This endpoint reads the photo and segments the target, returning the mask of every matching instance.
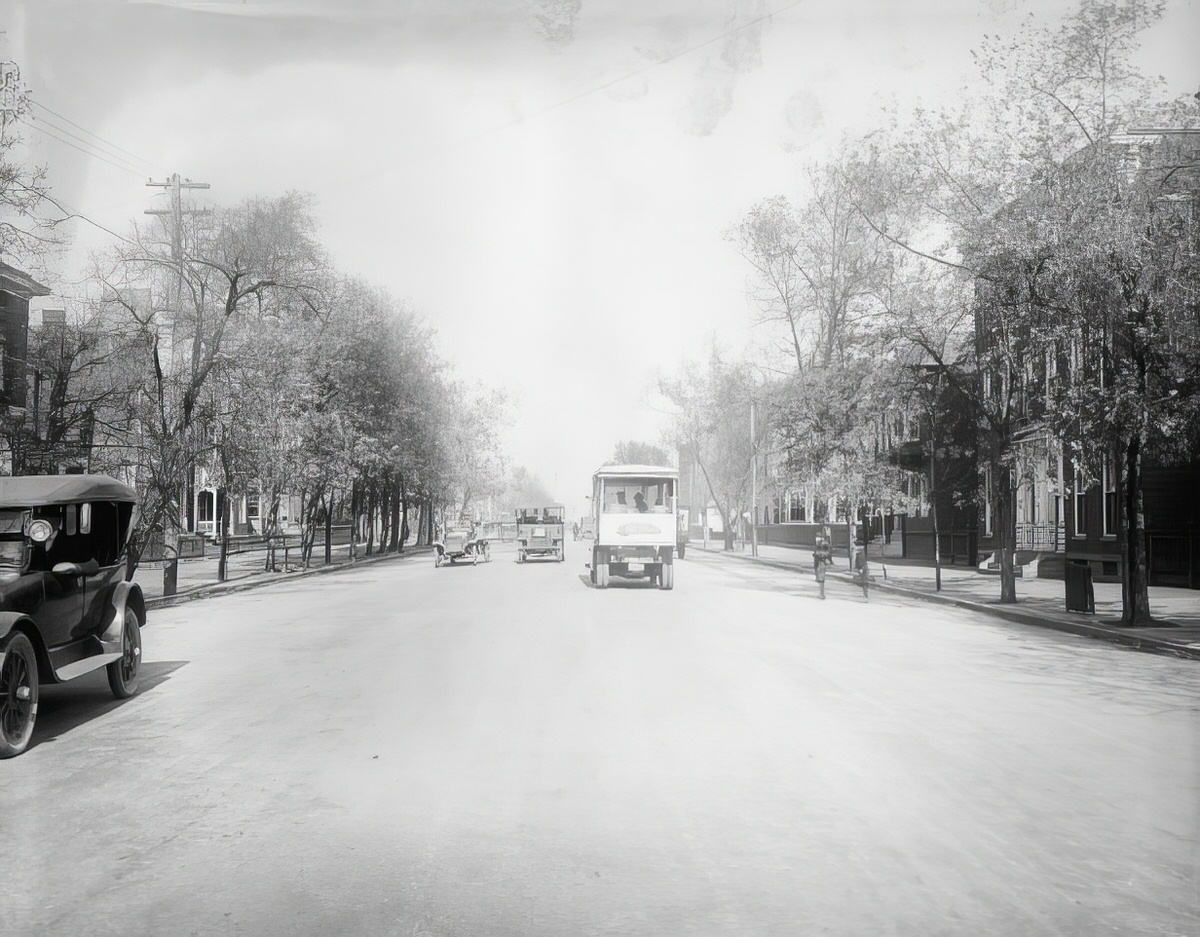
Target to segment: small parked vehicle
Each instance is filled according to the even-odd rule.
[[[19,755],[27,749],[34,732],[40,684],[62,683],[105,666],[111,691],[120,700],[137,692],[142,650],[141,630],[146,620],[146,606],[140,587],[131,581],[135,565],[128,557],[137,505],[136,491],[116,480],[102,475],[0,477],[0,758]]]
[[[454,564],[459,561],[470,561],[472,565],[477,564],[481,559],[485,562],[490,561],[490,545],[486,538],[476,536],[474,527],[455,527],[446,529],[441,539],[434,541],[435,555],[435,567]]]
[[[516,539],[519,563],[524,563],[527,559],[535,557],[551,557],[561,563],[565,557],[565,507],[560,505],[541,508],[520,508],[515,511],[517,527]]]

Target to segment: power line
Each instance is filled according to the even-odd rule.
[[[35,99],[31,102],[35,108],[42,110],[99,141],[110,148],[138,163],[142,164],[151,169],[156,168],[154,164],[88,130],[77,123],[51,109]]]
[[[30,125],[52,136],[60,142],[69,143],[62,135],[69,137],[79,142],[83,146],[75,145],[76,149],[98,158],[105,159],[110,164],[139,175],[147,175],[146,170],[138,169],[135,165],[115,154],[106,153],[84,138],[43,118],[34,120]],[[57,134],[50,134],[46,127]]]
[[[95,158],[125,172],[142,177],[146,174],[127,165],[121,165],[107,158],[104,154],[84,148],[72,142],[49,131],[35,122],[30,124],[33,129],[88,156]]]

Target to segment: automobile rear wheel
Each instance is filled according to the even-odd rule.
[[[110,690],[117,699],[125,699],[137,693],[139,679],[142,644],[140,634],[140,623],[136,611],[127,607],[124,613],[124,623],[122,631],[122,657],[106,666]]]
[[[5,647],[0,666],[0,759],[20,755],[26,748],[31,738],[38,708],[38,675],[36,655],[32,644],[28,637],[19,632],[13,634]]]
[[[673,587],[673,563],[663,562],[660,567],[659,578],[660,588],[664,590],[671,590]]]

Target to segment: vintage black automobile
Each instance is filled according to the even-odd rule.
[[[111,477],[94,475],[0,477],[0,758],[22,754],[31,740],[38,709],[39,685],[66,681],[105,666],[110,687],[116,698],[127,698],[137,691],[141,653],[141,629],[146,619],[145,601],[139,586],[131,580],[134,564],[127,559],[137,504],[136,491]]]

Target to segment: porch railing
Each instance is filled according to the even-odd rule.
[[[1034,524],[1022,522],[1018,522],[1016,529],[1016,549],[1021,550],[1057,552],[1061,549],[1064,542],[1063,530],[1061,526],[1053,524]]]

